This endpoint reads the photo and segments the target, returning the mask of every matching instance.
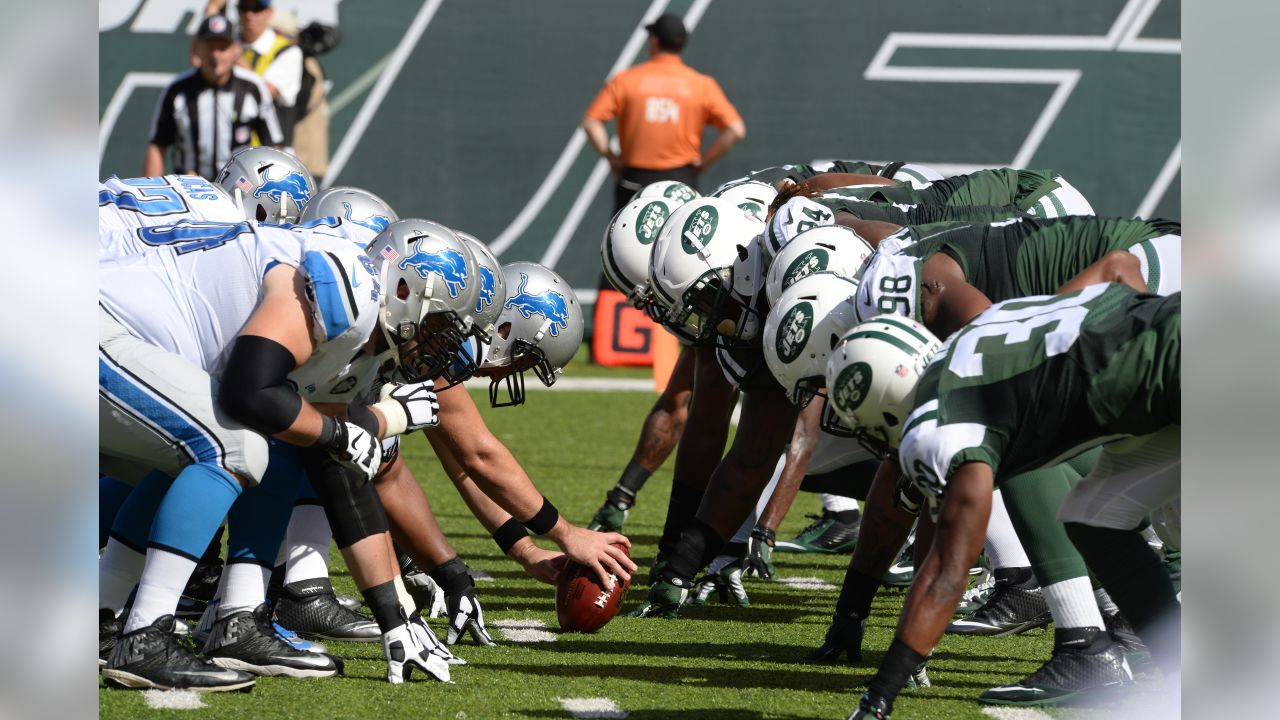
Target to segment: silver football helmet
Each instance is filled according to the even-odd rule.
[[[444,377],[451,383],[461,382],[475,372],[477,362],[464,351],[464,340],[473,332],[480,289],[479,274],[474,256],[466,244],[445,226],[427,220],[409,219],[393,223],[375,237],[365,251],[380,278],[382,293],[379,324],[390,347],[396,350],[397,363],[406,380],[415,381]]]
[[[360,225],[379,233],[392,223],[400,219],[393,209],[383,200],[375,194],[361,189],[349,187],[331,187],[317,193],[304,207],[299,218],[299,223],[306,223],[325,217],[336,217]]]
[[[276,148],[260,146],[242,148],[234,153],[216,177],[215,183],[223,188],[244,212],[247,220],[276,224],[297,222],[304,207],[316,192],[316,185],[309,171],[295,156]]]
[[[523,372],[531,368],[546,387],[552,386],[580,347],[584,331],[584,315],[576,295],[567,282],[552,270],[533,262],[514,262],[501,266],[507,287],[512,289],[502,306],[496,330],[481,367],[491,372],[490,401],[493,408],[522,404],[525,399]],[[503,383],[507,387],[507,401],[499,401],[499,388]]]
[[[498,319],[507,296],[507,288],[501,266],[496,257],[486,245],[470,234],[455,230],[455,234],[465,242],[474,255],[480,279],[479,294],[475,308],[476,315],[474,332],[482,342],[488,342],[493,338]]]

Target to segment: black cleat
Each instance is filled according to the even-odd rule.
[[[952,634],[998,637],[1023,633],[1032,629],[1047,627],[1053,620],[1041,589],[1031,581],[1021,585],[998,578],[986,602],[968,617],[955,620],[947,627],[946,632]]]
[[[102,673],[105,682],[111,686],[132,689],[186,689],[201,692],[252,690],[257,680],[251,673],[218,667],[197,656],[184,643],[180,643],[173,635],[175,619],[171,614],[156,620],[152,625],[121,636],[109,656],[107,664]]]
[[[1058,632],[1052,657],[1035,672],[1014,684],[990,689],[979,696],[979,702],[986,704],[1035,706],[1058,704],[1090,694],[1126,685],[1132,682],[1132,674],[1121,647],[1112,642],[1105,631],[1094,628],[1074,628]],[[1064,636],[1074,636],[1064,642]]]
[[[341,673],[343,665],[339,659],[323,653],[302,651],[293,648],[275,633],[271,620],[271,609],[264,603],[255,609],[236,612],[215,622],[200,654],[216,665],[259,675],[282,676],[299,678],[328,677]]]
[[[283,587],[275,606],[275,620],[304,638],[310,639],[364,642],[380,642],[382,633],[372,618],[346,608],[338,602],[328,578],[317,578],[288,584]]]
[[[877,696],[868,691],[861,697],[858,708],[848,716],[847,720],[889,720],[892,707],[892,703],[882,697]]]
[[[1136,667],[1150,662],[1151,658],[1150,651],[1120,612],[1111,614],[1103,613],[1103,618],[1106,629],[1113,642],[1120,647],[1131,667]]]
[[[867,619],[859,617],[856,612],[850,612],[847,617],[838,613],[834,614],[831,624],[826,632],[822,645],[804,657],[806,662],[832,663],[840,660],[841,655],[847,655],[848,664],[856,664],[862,661],[861,647]]]
[[[123,621],[115,615],[113,611],[107,608],[99,608],[99,667],[105,666],[111,652],[117,644],[123,629]]]

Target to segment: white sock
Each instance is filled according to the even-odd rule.
[[[111,538],[99,560],[99,607],[110,609],[118,615],[123,608],[134,586],[138,583],[146,559],[144,555]]]
[[[222,577],[222,598],[218,613],[220,619],[242,610],[252,610],[265,601],[267,584],[270,576],[271,568],[251,562],[230,562],[225,565]]]
[[[838,495],[824,494],[820,496],[824,510],[832,513],[859,510],[859,502],[855,499]]]
[[[127,633],[149,626],[160,617],[174,613],[181,595],[197,564],[195,560],[167,551],[151,547],[147,552],[145,562],[134,603],[123,630]]]
[[[1087,575],[1054,583],[1041,588],[1057,628],[1092,627],[1103,630],[1104,624],[1098,606],[1098,602],[1093,593],[1091,583]]]
[[[1015,531],[1006,508],[1002,500],[1001,492],[997,490],[993,494],[991,510],[986,535],[985,550],[993,570],[1006,568],[1029,567],[1031,564]]]
[[[320,505],[297,505],[293,510],[287,532],[287,540],[288,552],[284,582],[288,584],[299,581],[328,577],[328,553],[332,533],[323,509]]]

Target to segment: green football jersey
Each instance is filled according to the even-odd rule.
[[[994,305],[952,336],[927,366],[918,386],[913,410],[905,422],[899,458],[905,473],[925,491],[936,495],[959,465],[973,461],[990,464],[998,483],[1023,472],[1052,465],[1116,438],[1149,434],[1180,421],[1180,292],[1169,296],[1141,294],[1121,284],[1097,284],[1064,296],[1023,298]]]
[[[916,188],[904,183],[886,186],[874,186],[866,185],[832,189],[827,193],[872,202],[903,205],[982,206],[1012,206],[1021,211],[1026,211],[1043,197],[1059,187],[1051,170],[1021,170],[1002,168],[949,177],[933,182],[925,188]]]
[[[823,194],[811,199],[834,211],[844,211],[864,220],[888,222],[905,226],[929,225],[939,223],[989,223],[1016,217],[1029,217],[1026,213],[1012,205],[990,206],[962,205],[958,206],[936,205],[897,205],[866,201],[839,194]]]
[[[963,224],[945,223],[908,227],[903,235],[886,244],[869,261],[861,279],[857,306],[860,319],[867,319],[879,313],[897,313],[920,321],[920,281],[924,262],[937,253],[944,253],[956,261],[968,282],[994,302],[1020,297],[1052,294],[1072,278],[1113,250],[1126,250],[1158,236],[1180,233],[1180,225],[1163,221],[1097,218],[1086,216],[1071,216],[1045,219],[1025,217],[987,224]]]

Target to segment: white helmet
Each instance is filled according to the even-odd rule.
[[[455,234],[467,244],[475,259],[480,280],[478,297],[475,307],[476,316],[473,331],[482,342],[489,342],[493,335],[507,295],[507,287],[500,264],[496,257],[486,245],[470,234],[455,230]]]
[[[881,316],[855,326],[834,349],[826,367],[827,398],[840,420],[854,429],[854,434],[868,450],[883,456],[892,455],[900,445],[905,421],[913,409],[917,385],[926,366],[942,343],[921,324],[903,317]]]
[[[823,273],[800,280],[784,292],[770,311],[764,325],[763,350],[767,365],[793,404],[804,407],[824,384],[827,360],[833,348],[845,333],[856,324],[853,302],[858,286],[857,282],[831,273]]]
[[[584,315],[575,293],[564,279],[548,268],[532,262],[514,262],[501,266],[506,286],[513,289],[503,304],[496,331],[482,364],[485,369],[510,368],[510,372],[492,379],[490,385],[490,401],[493,408],[524,403],[524,371],[532,368],[545,386],[551,387],[580,347],[584,331]],[[505,380],[509,400],[498,402],[498,385]]]
[[[873,252],[869,244],[854,231],[843,226],[835,225],[810,229],[798,235],[777,254],[769,268],[765,284],[766,296],[772,306],[790,286],[798,281],[815,273],[833,273],[849,279],[856,279],[863,264]]]
[[[774,212],[767,225],[762,244],[766,267],[771,267],[773,259],[793,238],[801,233],[814,228],[834,224],[834,212],[829,208],[807,197],[797,196],[789,199]]]
[[[756,259],[751,249],[762,227],[729,201],[717,198],[702,198],[683,205],[669,217],[652,249],[649,272],[650,289],[656,302],[666,310],[664,325],[693,342],[712,340],[718,323],[750,308],[748,300],[755,291],[747,275],[735,273],[735,262]]]
[[[690,201],[702,197],[699,192],[683,182],[667,180],[668,181],[660,181],[647,185],[638,192],[632,199],[649,198],[662,198],[670,201],[673,210]]]
[[[738,206],[742,211],[750,215],[759,222],[765,222],[768,209],[778,193],[773,186],[763,182],[748,179],[737,181],[720,187],[712,196],[727,200]]]
[[[248,220],[275,224],[297,222],[304,207],[316,192],[315,182],[306,167],[293,155],[273,147],[259,146],[243,148],[235,152],[217,175],[215,183],[224,189],[244,212]]]
[[[605,277],[615,289],[625,294],[629,302],[642,310],[652,306],[648,282],[648,270],[651,251],[661,229],[676,207],[674,202],[658,197],[641,198],[637,197],[615,215],[608,227],[601,244],[601,264]]]
[[[325,217],[336,217],[360,225],[379,233],[392,223],[400,219],[393,209],[383,200],[375,194],[361,189],[349,187],[331,187],[317,193],[304,207],[299,219],[299,223],[311,222]]]
[[[407,380],[434,379],[443,375],[451,383],[460,382],[474,372],[477,363],[463,351],[465,337],[473,332],[476,305],[480,292],[479,274],[472,251],[451,230],[437,223],[419,219],[408,219],[393,223],[375,237],[366,250],[379,275],[382,291],[380,325],[389,345],[397,350],[398,365]]]

